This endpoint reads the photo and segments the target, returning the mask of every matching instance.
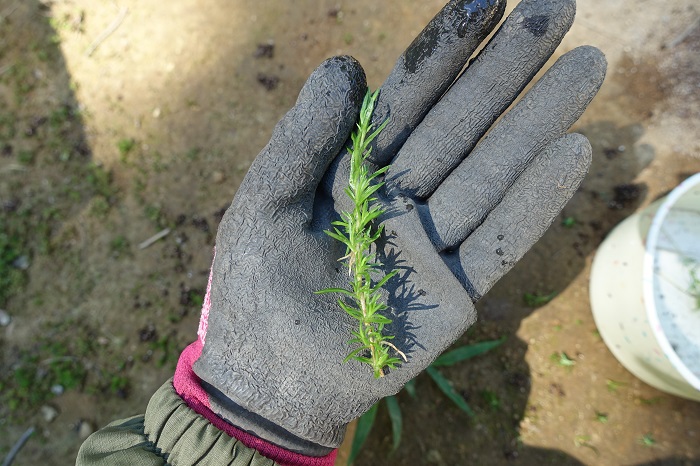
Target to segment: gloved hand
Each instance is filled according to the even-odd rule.
[[[546,230],[579,185],[589,166],[591,149],[584,136],[564,133],[578,118],[601,86],[606,66],[602,53],[591,47],[578,48],[561,57],[517,105],[495,123],[551,55],[574,20],[575,0],[524,0],[462,74],[462,67],[504,13],[505,0],[453,0],[434,18],[400,58],[380,91],[374,121],[390,120],[374,144],[372,161],[378,167],[392,164],[378,197],[388,213],[382,218],[386,235],[377,247],[379,256],[400,273],[383,288],[393,323],[384,330],[409,360],[377,380],[368,365],[342,361],[352,348],[347,343],[356,324],[336,303],[336,296],[313,293],[325,287],[347,287],[347,271],[337,260],[345,254],[344,246],[323,233],[341,210],[350,210],[344,191],[348,178],[347,141],[366,91],[365,74],[355,59],[340,56],[326,61],[310,76],[295,105],[276,126],[270,141],[253,163],[219,227],[207,306],[200,334],[203,349],[194,366],[211,410],[233,425],[288,450],[311,456],[324,456],[341,443],[346,425],[383,397],[398,392],[405,383],[420,373],[477,319],[473,304],[524,255]]]

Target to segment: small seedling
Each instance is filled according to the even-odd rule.
[[[21,150],[18,154],[18,161],[23,165],[30,165],[34,162],[35,158],[35,153],[31,151],[25,150]]]
[[[482,391],[482,396],[484,400],[491,409],[497,410],[500,406],[500,400],[498,396],[494,391],[487,390]]]
[[[563,218],[561,223],[563,227],[568,228],[572,228],[577,224],[576,219],[572,216],[568,216],[564,218]]]
[[[196,160],[201,153],[202,149],[198,147],[193,147],[186,152],[185,157],[189,160],[193,161]]]
[[[551,355],[551,360],[557,364],[563,367],[572,368],[576,363],[576,361],[572,359],[564,352],[560,353],[556,352]]]
[[[333,230],[325,230],[326,234],[346,245],[345,256],[341,258],[347,266],[350,278],[349,288],[327,288],[316,293],[339,293],[343,295],[337,302],[344,311],[358,322],[357,330],[352,332],[353,337],[348,344],[358,347],[351,351],[344,361],[354,360],[369,364],[376,378],[384,376],[385,370],[395,368],[402,360],[389,354],[390,350],[406,360],[405,354],[389,341],[394,337],[382,334],[384,327],[393,322],[380,313],[388,309],[387,305],[381,301],[380,289],[398,272],[390,271],[373,284],[371,273],[379,273],[380,265],[374,261],[376,255],[370,252],[371,247],[381,236],[383,229],[381,225],[375,228],[373,222],[385,212],[376,203],[375,192],[383,186],[382,182],[376,182],[376,178],[386,172],[388,166],[372,172],[365,162],[371,151],[370,144],[388,123],[387,119],[372,132],[371,119],[378,90],[373,93],[368,91],[364,99],[356,129],[351,136],[349,186],[344,190],[354,204],[353,212],[341,212],[341,220],[332,222]]]
[[[129,252],[130,244],[127,238],[123,235],[119,235],[110,241],[110,245],[109,245],[112,257],[118,258],[125,255]]]
[[[575,446],[580,447],[585,447],[591,449],[594,453],[599,454],[599,450],[589,442],[591,442],[591,437],[586,435],[579,435],[575,437],[574,442]]]
[[[623,382],[620,382],[609,379],[606,382],[606,384],[608,391],[615,393],[617,392],[618,388],[623,387],[621,386],[627,385]]]
[[[657,442],[651,433],[646,434],[640,438],[640,443],[644,446],[648,447],[652,447],[656,445]]]
[[[553,292],[548,294],[530,293],[525,293],[523,297],[525,303],[528,307],[535,308],[540,307],[550,302],[557,294],[557,292]]]
[[[660,397],[646,398],[640,397],[639,399],[638,397],[638,402],[643,405],[651,406],[660,403],[663,399]]]
[[[113,374],[109,381],[109,391],[114,394],[122,398],[126,398],[129,386],[129,380],[126,376]]]
[[[595,415],[597,421],[603,424],[607,423],[609,419],[607,414],[602,412],[596,411]]]
[[[132,151],[136,144],[135,140],[132,138],[125,138],[118,141],[117,146],[122,160],[125,160],[126,156]]]

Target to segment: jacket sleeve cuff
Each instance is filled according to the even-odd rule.
[[[76,460],[76,465],[82,466],[143,465],[141,466],[189,465],[202,463],[235,466],[272,466],[277,463],[213,426],[210,422],[189,408],[175,391],[170,379],[151,397],[145,414],[114,422],[94,433],[82,444]]]
[[[187,407],[201,416],[218,429],[247,447],[255,450],[265,457],[273,460],[280,465],[291,466],[332,466],[335,461],[337,450],[332,451],[329,455],[318,457],[312,457],[289,451],[255,436],[230,424],[218,416],[212,411],[206,391],[201,387],[200,380],[191,368],[201,354],[203,346],[202,341],[198,339],[182,352],[174,376],[172,386],[175,392]]]

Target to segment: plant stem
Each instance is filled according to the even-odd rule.
[[[375,255],[371,253],[371,246],[381,236],[382,225],[372,231],[373,222],[385,212],[375,203],[374,193],[384,184],[373,181],[387,171],[388,166],[372,172],[365,163],[371,151],[370,144],[386,125],[387,120],[372,132],[371,118],[378,91],[367,93],[363,102],[356,131],[351,135],[352,142],[349,181],[345,191],[354,204],[353,212],[341,212],[341,220],[333,222],[334,229],[325,233],[346,245],[346,255],[340,260],[346,260],[350,278],[350,289],[328,288],[317,293],[341,292],[350,302],[338,299],[339,306],[358,321],[358,327],[349,343],[361,345],[346,357],[345,361],[352,359],[369,364],[372,368],[375,378],[383,377],[386,368],[393,368],[402,361],[387,354],[390,347],[406,361],[405,354],[388,341],[394,337],[382,334],[383,327],[393,321],[378,313],[389,308],[379,300],[380,289],[396,272],[391,270],[373,286],[371,274],[379,272],[380,264],[373,262]]]

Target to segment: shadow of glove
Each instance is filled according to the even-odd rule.
[[[382,290],[390,307],[386,332],[396,336],[392,342],[407,355],[408,361],[377,380],[368,366],[355,361],[343,363],[356,322],[337,306],[335,296],[314,294],[324,287],[347,287],[347,273],[338,259],[345,254],[344,246],[323,233],[342,210],[350,210],[344,191],[348,178],[346,146],[366,90],[365,76],[359,64],[348,56],[326,60],[309,78],[296,103],[275,128],[271,140],[255,160],[219,226],[210,295],[211,304],[204,348],[194,367],[214,412],[235,426],[286,449],[312,456],[323,456],[341,443],[346,425],[383,397],[394,393],[423,370],[477,319],[473,304],[524,255],[541,236],[579,186],[590,161],[590,147],[583,135],[565,135],[597,92],[605,73],[605,61],[599,50],[585,46],[564,54],[511,110],[503,114],[548,59],[574,20],[574,0],[527,0],[521,3],[462,74],[461,69],[503,14],[505,0],[450,1],[403,54],[380,91],[374,121],[390,120],[374,144],[372,161],[377,168],[391,164],[378,198],[387,212],[382,219],[386,233],[377,246],[380,260],[400,272]]]

